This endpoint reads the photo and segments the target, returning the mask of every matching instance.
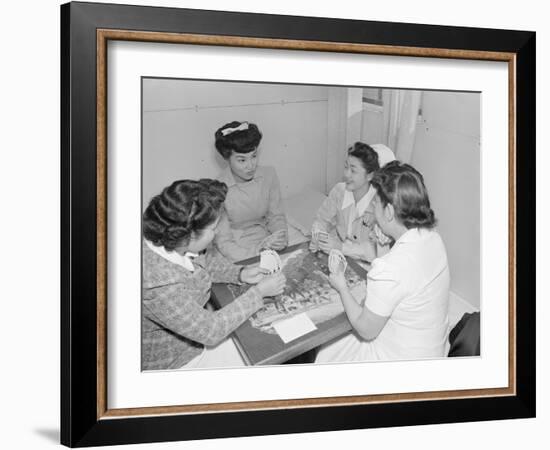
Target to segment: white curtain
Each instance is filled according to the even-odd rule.
[[[418,113],[421,101],[421,91],[405,90],[383,90],[384,139],[387,146],[394,151],[396,158],[401,161],[407,163],[411,161],[415,138]]]

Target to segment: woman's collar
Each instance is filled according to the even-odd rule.
[[[194,272],[195,268],[193,264],[192,260],[198,256],[198,254],[190,252],[187,252],[183,255],[182,255],[175,251],[168,251],[162,246],[156,246],[151,242],[145,239],[147,246],[155,253],[165,259],[175,264],[179,265],[183,267],[190,272]]]
[[[358,203],[356,204],[354,199],[353,192],[345,190],[341,208],[343,210],[350,206],[355,206],[358,214],[358,216],[362,216],[367,208],[374,197],[376,193],[375,188],[371,185],[368,190]]]

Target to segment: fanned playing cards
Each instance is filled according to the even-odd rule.
[[[260,267],[267,270],[269,274],[277,273],[277,272],[281,271],[282,265],[281,259],[276,251],[269,249],[265,249],[260,254]]]
[[[335,249],[331,249],[329,253],[328,262],[328,266],[331,273],[345,272],[347,265],[347,261],[345,257],[341,251]]]
[[[311,249],[314,253],[315,252],[319,250],[319,242],[328,242],[329,235],[326,231],[319,228],[314,225],[312,232],[312,244]]]

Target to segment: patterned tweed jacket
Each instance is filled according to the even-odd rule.
[[[203,351],[204,346],[214,346],[224,339],[264,304],[258,288],[252,287],[226,307],[216,311],[210,311],[204,308],[210,297],[211,282],[224,282],[239,283],[238,277],[241,267],[233,264],[217,253],[213,255],[201,255],[193,261],[195,271],[190,271],[179,265],[171,262],[151,250],[144,241],[143,246],[142,319],[142,370],[152,370],[180,368]]]

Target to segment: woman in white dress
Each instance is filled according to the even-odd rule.
[[[352,296],[342,273],[331,273],[330,283],[339,293],[345,310],[353,329],[352,333],[324,347],[319,351],[316,362],[413,359],[443,357],[447,338],[448,318],[448,304],[450,276],[445,247],[440,236],[434,228],[436,223],[422,175],[411,166],[395,161],[387,164],[372,177],[371,184],[376,191],[373,201],[375,221],[383,232],[395,241],[390,251],[383,256],[374,260],[367,277],[367,292],[364,301],[359,302]]]

